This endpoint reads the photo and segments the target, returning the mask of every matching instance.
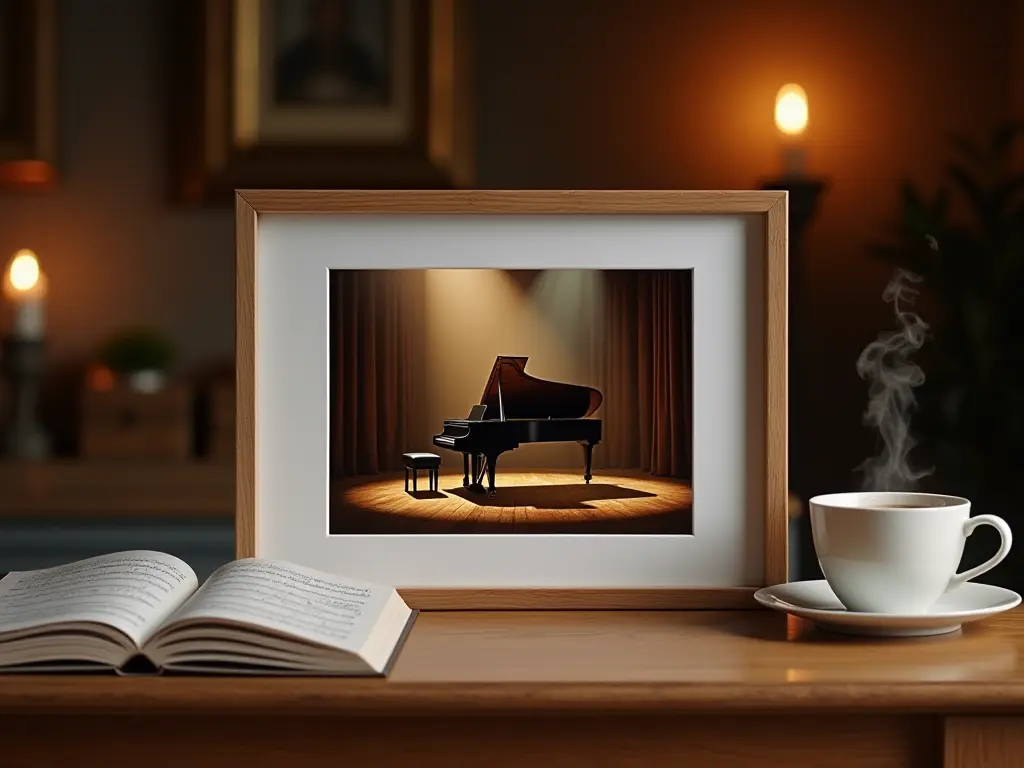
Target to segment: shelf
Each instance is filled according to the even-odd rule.
[[[68,460],[41,462],[0,462],[0,517],[75,516],[79,515],[128,517],[133,516],[232,516],[234,508],[234,465],[230,463],[201,462],[97,461]]]

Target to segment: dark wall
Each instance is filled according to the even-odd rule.
[[[780,147],[773,125],[773,100],[782,83],[796,81],[809,92],[810,122],[806,138],[809,170],[830,179],[830,187],[808,237],[804,256],[812,289],[811,368],[825,399],[814,404],[818,463],[812,484],[819,490],[844,490],[857,480],[851,470],[872,450],[872,436],[859,425],[867,389],[853,370],[858,351],[892,320],[880,298],[889,273],[867,259],[865,244],[878,235],[894,209],[898,182],[903,175],[934,184],[945,165],[944,144],[949,133],[983,131],[1009,114],[1014,86],[1011,34],[1015,24],[1010,3],[939,0],[830,0],[821,4],[802,0],[708,2],[673,0],[583,0],[484,2],[479,26],[481,83],[479,160],[485,184],[509,186],[747,188],[780,171]]]
[[[863,248],[893,208],[897,180],[905,174],[933,182],[941,172],[944,135],[953,130],[982,130],[1008,113],[1016,85],[1011,64],[1011,3],[993,0],[809,1],[707,0],[481,0],[477,14],[478,180],[481,187],[749,188],[779,170],[779,149],[772,123],[774,91],[786,80],[803,83],[812,102],[808,140],[810,168],[831,178],[831,187],[806,244],[813,287],[815,375],[833,399],[826,403],[827,427],[817,437],[830,461],[817,473],[823,487],[845,487],[870,441],[858,424],[865,391],[852,369],[858,351],[888,320],[879,296],[887,274],[867,261]],[[0,196],[0,256],[25,246],[36,249],[51,279],[50,319],[54,352],[60,360],[85,355],[111,328],[140,321],[162,325],[177,339],[187,364],[232,355],[233,267],[231,211],[174,209],[165,202],[165,70],[169,0],[62,0],[61,113],[64,182],[52,193]]]

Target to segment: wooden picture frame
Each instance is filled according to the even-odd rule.
[[[716,609],[757,608],[751,596],[759,587],[787,581],[787,193],[772,191],[322,191],[241,190],[236,194],[237,270],[236,301],[236,556],[263,556],[268,544],[260,530],[273,519],[261,516],[262,495],[259,473],[261,450],[278,450],[258,441],[259,430],[286,423],[258,410],[258,400],[281,390],[277,380],[259,384],[260,348],[270,343],[277,330],[260,324],[261,303],[277,290],[279,272],[267,272],[269,226],[275,222],[305,226],[319,218],[335,227],[357,219],[385,228],[390,217],[401,217],[400,229],[419,217],[457,221],[485,217],[489,228],[507,219],[586,221],[653,221],[684,227],[717,220],[742,223],[748,241],[742,247],[745,292],[744,307],[726,311],[740,316],[752,365],[744,375],[746,414],[738,417],[751,437],[742,447],[749,510],[731,513],[761,529],[736,550],[758,564],[737,585],[701,587],[570,587],[412,587],[393,580],[413,606],[423,609],[678,609]],[[274,481],[278,502],[289,499],[293,515],[306,515],[302,500],[289,494],[302,488],[290,479],[282,490],[280,478]],[[306,258],[315,275],[324,267],[301,245],[289,246],[287,258]],[[333,235],[328,248],[337,252],[339,240]],[[287,442],[283,435],[275,434],[274,444]],[[306,373],[325,387],[317,373]],[[324,479],[318,469],[308,476]]]
[[[276,60],[266,47],[273,0],[178,0],[174,8],[176,46],[172,56],[172,143],[170,157],[170,197],[185,204],[231,202],[235,188],[453,188],[470,186],[474,173],[474,152],[471,69],[470,4],[453,0],[389,0],[380,6],[390,8],[396,49],[394,71],[408,73],[394,98],[403,104],[402,128],[370,109],[348,121],[315,105],[304,112],[294,107],[268,112],[264,107],[275,99],[265,72]],[[286,10],[301,7],[293,2]]]
[[[11,188],[48,188],[57,181],[57,21],[56,0],[0,0],[0,34],[4,38],[0,44],[0,165],[0,186]]]

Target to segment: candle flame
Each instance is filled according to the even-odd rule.
[[[31,250],[23,249],[15,254],[10,263],[8,270],[8,279],[12,288],[20,292],[26,292],[32,290],[40,280],[40,270],[38,261],[35,254]]]
[[[801,86],[792,83],[782,86],[777,95],[775,105],[775,124],[781,132],[788,135],[799,135],[805,130],[808,123],[808,105],[806,93]]]

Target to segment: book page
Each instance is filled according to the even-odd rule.
[[[311,642],[355,652],[362,646],[393,590],[389,587],[345,579],[304,567],[274,561],[246,558],[223,566],[210,576],[203,586],[169,621],[169,625],[188,620],[201,619],[236,621],[276,631]]]
[[[158,552],[140,550],[103,555],[47,569],[11,573],[0,581],[0,633],[57,623],[74,622],[93,622],[105,624],[121,631],[139,645],[196,590],[199,581],[192,569],[178,558]]]

